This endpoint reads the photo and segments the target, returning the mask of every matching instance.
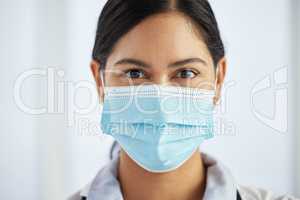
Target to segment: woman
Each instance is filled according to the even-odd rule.
[[[112,160],[104,167],[87,187],[75,195],[72,199],[137,200],[191,200],[202,199],[206,200],[265,199],[294,199],[287,196],[274,196],[269,192],[263,190],[243,187],[239,186],[226,168],[221,163],[210,156],[201,152],[198,147],[202,143],[213,136],[213,108],[219,100],[222,86],[227,70],[227,65],[224,48],[215,17],[209,3],[205,0],[108,0],[102,11],[99,20],[91,65],[91,69],[94,76],[103,110],[101,122],[101,127],[104,133],[112,136],[116,141],[113,146]]]

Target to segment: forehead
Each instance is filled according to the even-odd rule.
[[[108,60],[108,64],[112,64],[111,61],[121,59],[125,57],[136,58],[142,59],[152,64],[158,64],[155,62],[171,62],[169,61],[189,57],[200,57],[207,60],[208,63],[212,62],[208,49],[201,36],[189,19],[182,14],[177,12],[167,12],[169,13],[164,13],[153,15],[145,19],[126,34],[117,42]]]

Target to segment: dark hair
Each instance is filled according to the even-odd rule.
[[[220,59],[224,56],[225,52],[223,43],[220,34],[217,22],[213,11],[208,1],[206,0],[108,0],[103,8],[98,21],[95,41],[92,55],[93,59],[100,63],[101,68],[105,67],[108,57],[112,51],[114,46],[120,38],[128,32],[145,18],[155,14],[176,10],[190,17],[193,24],[195,24],[198,30],[201,34],[205,42],[212,57],[215,67]]]

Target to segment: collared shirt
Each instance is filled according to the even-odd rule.
[[[206,186],[203,198],[203,200],[237,200],[237,192],[238,190],[243,200],[300,200],[294,197],[287,195],[280,196],[276,196],[271,192],[256,188],[252,188],[239,186],[230,172],[222,163],[211,156],[205,153],[201,153],[202,158],[205,166],[207,170],[207,175]],[[119,154],[120,146],[115,144],[112,154],[112,160],[103,167],[98,173],[91,183],[87,185],[84,189],[77,193],[73,196],[68,199],[71,200],[78,200],[82,199],[95,200],[123,200],[123,196],[121,191],[120,184],[117,178],[117,168],[119,160]]]

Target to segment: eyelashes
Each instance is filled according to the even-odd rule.
[[[144,78],[145,76],[145,72],[143,70],[135,69],[130,69],[128,70],[127,71],[126,69],[125,74],[127,78],[135,79],[140,78]]]
[[[201,74],[198,70],[193,69],[189,68],[182,68],[184,69],[177,70],[175,73],[175,75],[172,75],[172,78],[188,79],[192,79]],[[149,75],[144,70],[136,68],[132,68],[127,70],[126,71],[125,69],[124,74],[126,78],[135,79],[144,79],[149,77]]]
[[[200,74],[200,72],[190,69],[184,69],[180,71],[176,74],[177,79],[178,78],[185,78],[183,79],[189,78],[191,79],[196,77],[196,76]]]

